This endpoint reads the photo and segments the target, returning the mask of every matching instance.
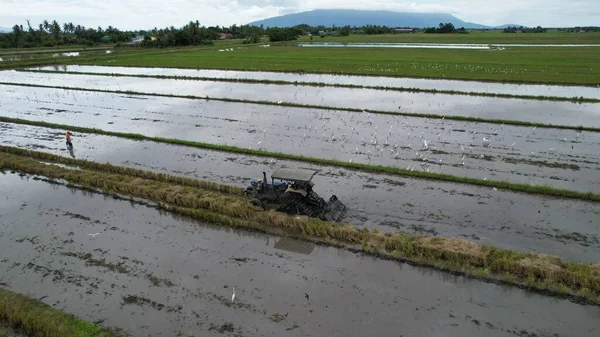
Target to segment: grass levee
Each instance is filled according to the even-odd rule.
[[[600,60],[599,47],[508,47],[502,51],[475,50],[399,48],[307,48],[273,43],[270,48],[261,48],[253,46],[236,46],[232,52],[194,48],[161,51],[147,50],[139,50],[135,52],[110,55],[101,55],[91,59],[82,60],[76,64],[120,66],[187,68],[197,68],[231,70],[241,70],[366,75],[487,81],[492,82],[585,85],[594,86],[600,84],[598,76]]]
[[[501,31],[492,31],[470,30],[468,34],[432,34],[420,32],[405,34],[375,34],[371,35],[363,34],[352,34],[348,36],[328,36],[324,38],[314,38],[312,41],[309,37],[303,36],[298,39],[298,42],[328,42],[351,43],[447,43],[470,44],[569,44],[597,44],[600,39],[600,32],[586,32],[585,34],[577,32],[557,31],[550,30],[542,34],[508,34]]]
[[[48,305],[42,302],[0,287],[0,326],[3,324],[25,334],[29,337],[116,337],[125,335],[119,335],[109,330],[82,320],[72,315],[67,314]]]
[[[600,99],[595,98],[577,97],[567,97],[536,95],[505,94],[501,93],[434,89],[427,89],[415,87],[401,87],[379,86],[360,85],[336,83],[337,84],[318,82],[273,80],[234,78],[202,77],[198,76],[149,75],[141,74],[105,73],[74,71],[59,71],[36,69],[17,69],[23,72],[62,74],[78,75],[97,76],[124,77],[146,78],[167,79],[197,81],[206,81],[236,83],[260,84],[269,85],[311,86],[314,87],[335,87],[353,89],[360,89],[379,90],[420,93],[473,96],[517,99],[538,100],[581,103],[599,103]]]
[[[56,180],[63,180],[84,188],[99,189],[106,193],[112,193],[151,200],[166,210],[207,222],[311,241],[436,268],[447,271],[515,285],[551,294],[565,296],[587,303],[600,304],[600,265],[564,262],[558,258],[542,254],[526,253],[486,246],[455,238],[430,237],[422,235],[407,235],[401,232],[383,233],[340,223],[333,223],[303,216],[293,216],[252,206],[247,198],[188,186],[175,185],[166,182],[101,171],[75,170],[56,166],[52,167],[29,157],[18,156],[1,151],[0,156],[0,168],[35,175],[41,175]]]
[[[434,180],[461,183],[520,192],[592,201],[600,201],[600,194],[592,192],[583,192],[557,188],[545,185],[535,185],[496,180],[487,180],[476,178],[456,176],[447,174],[408,170],[403,168],[352,162],[347,162],[330,159],[310,157],[292,154],[236,147],[232,146],[207,143],[168,138],[147,136],[139,134],[103,130],[92,128],[72,126],[38,121],[31,121],[0,116],[0,122],[14,123],[58,129],[67,131],[87,133],[119,137],[129,139],[150,141],[205,149],[257,156],[267,157],[290,160],[320,165],[332,166],[375,173],[381,173]],[[8,150],[13,153],[21,150]]]

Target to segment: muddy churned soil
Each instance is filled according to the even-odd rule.
[[[0,248],[0,283],[12,290],[28,294],[58,308],[105,326],[123,328],[135,337],[188,335],[203,336],[562,336],[598,336],[599,307],[578,305],[568,301],[525,292],[519,289],[491,284],[339,250],[281,238],[211,226],[161,213],[150,205],[47,183],[36,177],[21,176],[7,172],[0,177]],[[233,287],[236,295],[232,302]]]

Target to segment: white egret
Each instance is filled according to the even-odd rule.
[[[233,294],[232,295],[231,302],[234,302],[235,296],[236,296],[235,291],[235,287],[233,287]]]

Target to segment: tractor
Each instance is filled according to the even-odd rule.
[[[313,189],[314,184],[312,180],[317,171],[309,169],[293,168],[278,168],[271,176],[271,180],[269,181],[265,172],[263,172],[263,177],[258,179],[252,179],[250,185],[244,191],[245,194],[251,197],[252,204],[266,209],[272,209],[290,214],[300,214],[318,218],[322,220],[336,222],[346,209],[345,205],[334,195],[327,201],[320,197]]]

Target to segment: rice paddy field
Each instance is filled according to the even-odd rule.
[[[544,53],[524,47],[487,52],[485,61],[478,50],[387,50],[373,47],[353,51],[276,45],[267,47],[241,46],[102,53],[61,58],[53,64],[18,63],[27,66],[0,72],[0,336],[335,336],[599,336],[600,305],[600,88],[596,70],[599,47],[543,47]],[[337,223],[261,210],[240,193],[252,180],[283,166],[316,169],[314,190],[326,199],[335,194],[347,208]],[[512,43],[501,36],[477,34],[472,43]],[[568,43],[556,32],[545,40],[519,43]],[[570,43],[594,43],[595,35],[582,34]],[[413,42],[410,37],[389,36],[377,42]],[[70,152],[65,145],[65,131],[71,131],[74,147]]]
[[[326,73],[424,78],[433,78],[521,83],[584,85],[597,87],[600,83],[598,79],[600,59],[596,40],[596,46],[586,47],[574,45],[567,47],[507,47],[503,50],[422,49],[418,48],[399,49],[393,48],[343,48],[299,48],[295,45],[267,44],[260,46],[233,45],[224,47],[171,50],[155,50],[117,53],[109,55],[98,55],[90,59],[79,61],[78,64],[113,66],[189,68],[314,73]]]

